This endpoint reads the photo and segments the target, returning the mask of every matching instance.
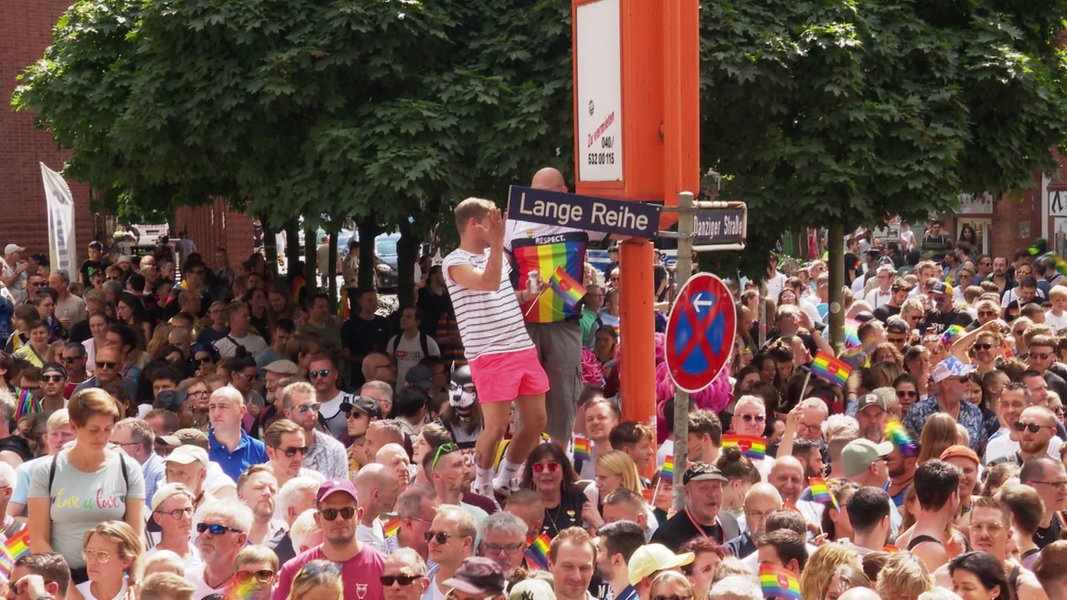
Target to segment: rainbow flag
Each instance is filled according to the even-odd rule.
[[[765,597],[772,598],[786,598],[790,600],[801,600],[799,582],[795,574],[785,568],[765,563],[760,565],[759,573],[760,585]]]
[[[7,539],[5,546],[8,554],[13,562],[17,560],[22,556],[30,553],[30,536],[29,527],[25,527],[13,536]]]
[[[0,545],[0,574],[5,578],[9,578],[11,570],[13,569],[13,561],[5,546]]]
[[[551,540],[547,533],[542,532],[537,538],[528,539],[528,546],[525,555],[530,562],[543,570],[548,570],[548,556]]]
[[[764,459],[766,452],[766,439],[758,436],[749,436],[732,434],[722,435],[721,448],[734,447],[739,448],[745,456],[751,459]]]
[[[533,227],[512,239],[512,249],[515,262],[522,277],[519,284],[525,285],[526,280],[524,275],[536,269],[549,284],[559,268],[574,282],[582,282],[587,243],[587,233],[574,231],[551,236],[552,243],[538,243],[544,236],[540,237],[534,228],[540,225]],[[522,307],[527,322],[557,322],[571,317],[580,316],[581,312],[576,302],[571,304],[558,290],[556,294],[544,293]]]
[[[886,553],[892,554],[896,553],[900,551],[899,548],[891,544],[886,544],[883,549]]]
[[[885,436],[903,455],[908,457],[917,455],[918,448],[900,421],[893,419],[887,422],[885,429]]]
[[[573,445],[573,457],[576,462],[578,459],[587,460],[591,459],[590,448],[590,443],[589,439],[576,434]]]
[[[549,279],[549,283],[553,290],[561,297],[568,306],[573,307],[577,305],[584,297],[586,293],[586,288],[578,281],[565,272],[562,266],[557,266],[556,270]]]
[[[1056,271],[1062,275],[1067,275],[1067,260],[1053,252],[1048,252],[1040,258],[1051,257],[1054,261],[1054,267]],[[1031,248],[1031,252],[1037,249]]]
[[[674,464],[672,455],[667,455],[661,469],[661,481],[669,483],[673,482]]]
[[[398,517],[393,517],[387,521],[383,521],[383,529],[385,537],[390,537],[395,535],[399,529],[399,528],[403,520]]]
[[[832,498],[829,488],[825,480],[820,477],[810,477],[809,480],[813,501],[821,503],[830,502]]]
[[[850,348],[860,346],[860,340],[858,333],[860,322],[852,318],[847,318],[844,323],[845,345]]]
[[[811,365],[811,372],[818,377],[838,386],[844,387],[851,372],[852,367],[842,360],[835,357],[823,351],[818,351]]]

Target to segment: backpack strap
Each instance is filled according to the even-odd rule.
[[[59,453],[54,454],[50,463],[48,483],[48,488],[49,496],[51,496],[51,493],[56,471]]]
[[[428,335],[420,331],[419,334],[420,343],[423,353],[424,358],[429,356],[428,341]]]

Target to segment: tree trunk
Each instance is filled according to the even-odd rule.
[[[276,233],[266,225],[266,221],[261,220],[264,238],[264,251],[267,268],[272,281],[276,281],[278,277],[278,253]]]
[[[318,289],[318,279],[316,275],[316,255],[317,241],[315,238],[315,230],[307,227],[304,232],[304,274],[307,290],[308,297]]]
[[[368,289],[374,287],[375,277],[375,238],[379,231],[375,215],[371,212],[358,225],[360,245],[358,284],[359,289]]]
[[[414,266],[417,259],[421,239],[413,232],[413,226],[404,220],[400,225],[401,236],[397,243],[398,273],[398,288],[397,293],[399,306],[414,306],[415,298]]]
[[[292,220],[286,224],[284,229],[286,242],[285,251],[287,270],[287,274],[291,277],[297,274],[294,270],[301,259],[299,248],[299,228],[296,220]]]
[[[335,231],[329,235],[329,264],[323,271],[327,273],[328,281],[327,292],[329,296],[331,311],[336,315],[337,299],[337,266],[338,244],[338,233]]]
[[[828,239],[829,287],[828,291],[830,338],[830,342],[836,351],[840,353],[844,343],[844,318],[843,297],[844,275],[844,226],[840,223],[830,225]]]

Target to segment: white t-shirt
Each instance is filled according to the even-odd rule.
[[[1045,322],[1052,327],[1054,333],[1057,333],[1064,329],[1067,329],[1067,310],[1059,317],[1055,316],[1052,310],[1046,312]]]
[[[219,594],[223,593],[230,582],[228,578],[219,588],[211,588],[204,580],[204,565],[202,562],[198,567],[186,571],[186,579],[196,587],[192,596],[192,600],[200,600],[213,594]]]
[[[213,345],[219,353],[221,357],[235,357],[237,353],[237,345],[233,343],[235,341],[247,351],[250,355],[255,356],[267,349],[268,346],[262,337],[253,333],[248,333],[247,335],[240,337],[229,335],[215,341]]]
[[[883,293],[880,288],[876,287],[866,294],[865,300],[870,306],[872,310],[887,304],[892,298],[892,291],[888,290]]]
[[[503,260],[499,287],[494,291],[476,291],[461,286],[452,279],[450,269],[455,266],[470,265],[479,270],[484,270],[488,264],[490,252],[488,248],[480,254],[474,254],[460,248],[455,250],[445,257],[442,269],[454,309],[467,360],[473,361],[482,355],[507,353],[530,349],[534,347],[525,326],[519,304],[510,282],[510,266],[507,260]]]
[[[92,581],[88,580],[80,584],[76,585],[76,588],[83,598],[85,600],[118,600],[124,598],[128,587],[128,578],[124,576],[122,585],[120,589],[113,599],[105,598],[96,598],[93,594],[91,590]]]
[[[423,351],[422,334],[420,333],[410,339],[403,333],[390,338],[385,351],[397,359],[397,381],[404,381],[408,370],[418,364],[426,355]],[[428,356],[441,356],[439,345],[432,337],[426,336],[425,340]]]

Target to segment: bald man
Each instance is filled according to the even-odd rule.
[[[538,292],[535,298],[521,306],[528,331],[550,383],[550,389],[546,396],[548,423],[546,430],[554,442],[565,448],[570,442],[576,415],[576,402],[580,389],[580,371],[577,367],[581,358],[582,339],[580,322],[581,306],[568,304],[546,283],[558,267],[562,267],[567,274],[579,283],[583,283],[583,268],[590,235],[583,231],[571,228],[521,221],[508,218],[504,246],[512,265],[512,282],[516,289],[532,289]],[[532,188],[564,193],[568,190],[562,174],[556,168],[546,167],[536,172],[531,183]],[[531,271],[538,271],[540,282],[528,284]],[[493,485],[500,491],[504,482],[500,473]]]
[[[385,542],[385,534],[380,516],[393,510],[401,490],[401,480],[391,468],[381,464],[373,463],[360,468],[353,482],[363,509],[363,513],[356,531],[357,540],[370,544]]]
[[[782,508],[783,504],[782,496],[774,486],[768,483],[759,482],[752,485],[746,495],[743,505],[745,520],[745,531],[739,536],[728,541],[724,547],[728,553],[739,558],[744,558],[756,551],[755,541],[766,532],[766,518],[773,512]]]
[[[393,443],[389,443],[382,446],[377,452],[374,457],[374,463],[380,464],[391,470],[397,477],[402,488],[406,488],[411,480],[411,463],[406,451],[400,444]]]

